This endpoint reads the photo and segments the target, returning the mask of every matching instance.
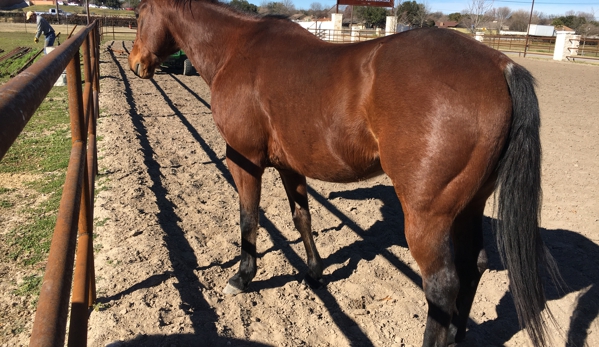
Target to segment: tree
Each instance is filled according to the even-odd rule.
[[[445,18],[447,18],[442,12],[438,11],[437,12],[431,13],[428,14],[428,18],[431,19],[435,20],[433,21],[437,21],[448,20]]]
[[[503,26],[507,20],[511,15],[512,11],[509,7],[501,7],[493,9],[493,13],[496,21],[497,21],[497,26],[498,30],[503,30]]]
[[[533,16],[533,20],[536,20],[536,24],[545,25],[550,25],[551,21],[543,12],[540,12],[534,11]]]
[[[309,14],[316,18],[319,18],[328,17],[328,10],[324,8],[322,4],[318,2],[313,2],[315,3],[311,3],[310,8],[308,11]]]
[[[139,5],[140,1],[141,0],[128,0],[124,2],[123,3],[123,7],[128,8],[135,8]],[[81,3],[82,4],[84,5],[86,3],[82,0]],[[92,3],[90,0],[90,4]]]
[[[592,22],[581,25],[577,30],[577,33],[585,36],[598,35],[599,35],[599,23],[595,22]]]
[[[434,26],[434,21],[433,19],[432,25],[427,21],[428,15],[429,17],[430,12],[426,4],[418,4],[418,9],[416,13],[415,19],[417,22],[417,26],[422,28],[423,27],[428,26]]]
[[[564,25],[573,29],[578,33],[580,28],[587,23],[586,17],[578,15],[573,14],[570,12],[563,16],[553,19],[552,25]]]
[[[314,2],[310,4],[310,6],[309,10],[312,11],[322,11],[323,7],[324,6],[320,3],[318,2]]]
[[[365,22],[366,27],[384,27],[386,21],[386,17],[389,13],[388,10],[382,7],[366,7],[360,6],[355,8],[357,18]]]
[[[518,10],[518,11],[513,12],[511,17],[510,18],[509,30],[515,31],[526,32],[528,27],[528,24],[530,13],[526,11],[522,10]]]
[[[288,16],[294,13],[295,8],[291,0],[284,0],[281,2],[268,2],[264,1],[261,5],[258,10],[260,14],[268,14],[275,15],[275,14]]]
[[[397,9],[397,17],[398,23],[415,27],[423,27],[426,21],[429,12],[426,5],[417,3],[416,1],[406,1],[401,4]]]
[[[121,6],[121,4],[119,0],[107,0],[104,2],[105,6],[106,6],[113,9],[119,9]]]
[[[594,20],[595,16],[594,12],[581,12],[583,11],[577,13],[578,18],[579,17],[581,17],[585,18],[586,22],[591,22]]]
[[[251,4],[246,0],[231,0],[229,3],[230,6],[237,9],[242,12],[251,13],[258,13],[258,8],[255,4]]]
[[[461,22],[462,18],[462,15],[463,14],[455,12],[457,13],[452,13],[448,15],[448,17],[450,21]]]
[[[296,11],[295,6],[292,0],[282,0],[282,3],[285,8],[286,8],[287,12],[286,14],[290,15],[294,13]]]
[[[492,8],[493,4],[493,0],[470,0],[467,10],[465,12],[465,23],[468,27],[473,33],[477,30],[481,22],[486,21],[489,16],[485,14]]]

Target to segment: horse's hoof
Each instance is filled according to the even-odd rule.
[[[302,281],[303,284],[309,286],[312,290],[321,289],[325,287],[325,286],[324,282],[322,278],[318,279],[316,279],[309,275],[306,275],[304,279]]]
[[[228,283],[224,289],[223,288],[223,293],[227,295],[236,295],[243,292],[243,290],[235,287]]]

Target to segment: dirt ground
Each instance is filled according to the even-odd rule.
[[[402,210],[386,176],[355,184],[333,184],[310,180],[310,200],[315,240],[325,264],[326,288],[313,290],[299,282],[307,270],[304,250],[298,232],[294,230],[281,180],[272,169],[264,175],[258,243],[259,271],[247,293],[228,297],[220,293],[238,266],[240,238],[237,196],[224,160],[225,145],[211,119],[209,88],[199,76],[184,76],[173,71],[158,73],[153,80],[139,80],[128,70],[126,51],[132,43],[117,41],[102,49],[101,70],[101,107],[99,157],[99,193],[95,204],[96,228],[96,272],[99,304],[89,317],[88,346],[421,346],[427,310],[418,269],[410,254],[402,231]],[[542,120],[544,206],[542,212],[543,235],[569,287],[564,292],[548,287],[549,305],[561,329],[552,329],[553,346],[599,346],[599,112],[599,66],[520,58],[514,58],[537,77]],[[490,230],[491,214],[489,208],[485,238],[490,258],[490,269],[484,274],[476,296],[466,341],[459,346],[530,346],[527,334],[519,329],[506,274],[499,261]],[[27,344],[27,331],[6,342],[7,346]]]

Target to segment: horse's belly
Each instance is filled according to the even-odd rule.
[[[341,165],[336,167],[332,165],[326,165],[319,167],[315,167],[313,166],[307,169],[303,174],[308,177],[324,181],[344,183],[353,182],[364,180],[377,176],[383,173],[381,168],[380,161],[376,160],[369,163],[364,163],[363,167],[353,167],[345,165],[346,166]]]
[[[343,103],[331,109],[319,110],[307,110],[290,120],[280,117],[271,119],[272,129],[268,142],[269,158],[273,166],[292,170],[310,178],[333,182],[351,182],[366,179],[381,172],[378,141],[371,129],[364,114],[360,112],[352,111],[356,106],[351,107]]]
[[[377,150],[365,151],[363,146],[359,151],[346,150],[342,151],[312,147],[312,150],[308,152],[302,152],[288,151],[276,153],[272,151],[269,157],[271,165],[278,169],[291,170],[308,177],[324,181],[333,182],[353,182],[363,180],[374,177],[381,174],[382,170]]]

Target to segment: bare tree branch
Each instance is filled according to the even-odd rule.
[[[493,7],[494,1],[492,0],[470,0],[467,10],[468,22],[470,31],[474,33],[478,27],[481,22],[485,21],[487,17],[485,14]]]

